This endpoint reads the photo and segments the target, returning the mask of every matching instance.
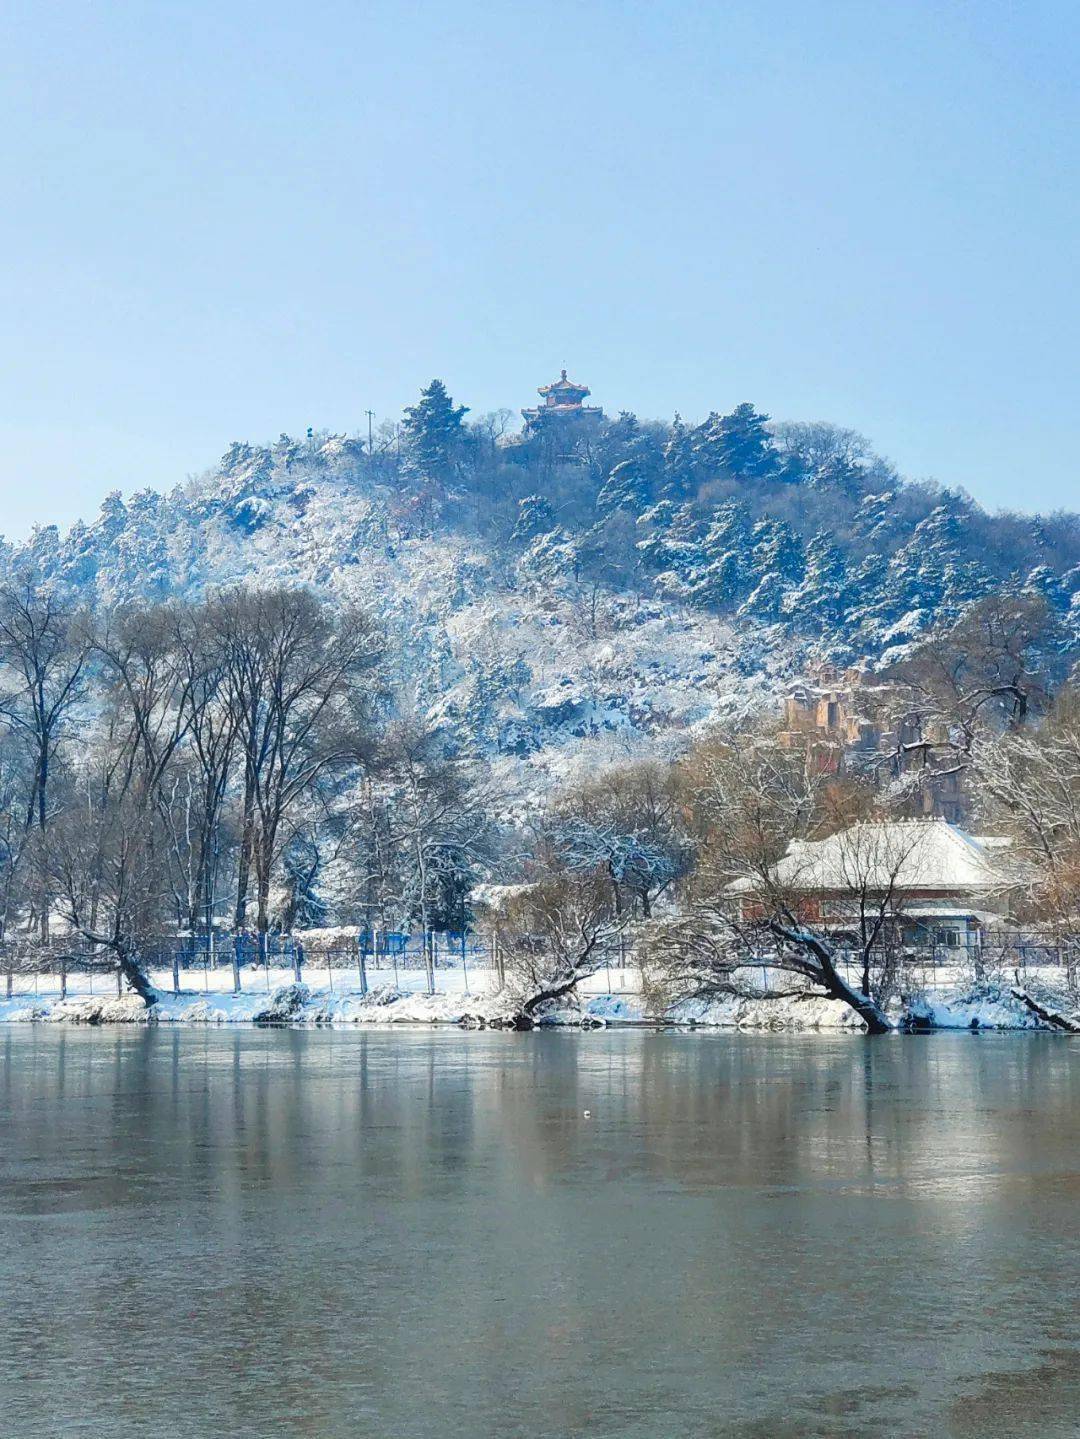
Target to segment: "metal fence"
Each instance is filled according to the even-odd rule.
[[[326,989],[346,988],[364,993],[375,986],[409,984],[408,976],[423,973],[428,991],[439,989],[439,972],[458,971],[468,992],[471,973],[500,985],[506,980],[503,956],[495,939],[471,933],[433,931],[428,934],[364,930],[327,936],[236,934],[161,936],[149,938],[139,947],[143,962],[161,985],[175,991],[242,990],[257,986],[269,989],[293,979]],[[929,988],[964,975],[1021,975],[1039,968],[1080,970],[1080,937],[1035,930],[993,932],[976,945],[892,946],[873,955],[875,969],[886,965],[909,981]],[[31,992],[121,993],[123,985],[112,953],[57,936],[47,942],[21,937],[0,942],[0,996]],[[609,991],[624,990],[627,981],[618,972],[636,964],[632,943],[625,942],[600,974]],[[764,989],[769,990],[770,953],[760,955]],[[841,954],[841,962],[852,975],[857,961]]]
[[[333,987],[345,983],[365,993],[371,984],[398,983],[408,973],[426,972],[429,990],[436,989],[438,972],[453,969],[468,975],[469,969],[495,970],[501,981],[504,977],[501,957],[494,943],[477,935],[434,931],[419,935],[394,931],[358,932],[354,935],[335,935],[332,939],[255,933],[149,937],[139,945],[140,958],[148,970],[170,975],[173,991],[222,988],[210,978],[230,979],[234,992],[261,980],[267,988],[290,979]],[[57,937],[45,942],[23,938],[0,941],[0,993],[57,991],[64,997],[75,987],[84,993],[104,992],[109,984],[120,994],[123,987],[115,958],[108,950],[72,943],[70,937]]]

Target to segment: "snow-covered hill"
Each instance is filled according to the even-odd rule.
[[[5,549],[4,568],[59,581],[73,594],[97,606],[202,594],[237,581],[308,583],[325,593],[360,602],[377,615],[391,637],[396,681],[404,700],[461,736],[462,743],[529,788],[643,754],[669,751],[712,717],[770,703],[795,672],[796,650],[778,630],[743,622],[736,624],[669,600],[625,594],[576,582],[540,582],[510,553],[452,528],[404,524],[393,488],[365,482],[346,441],[331,437],[298,461],[266,463],[267,452],[234,447],[219,471],[163,496],[145,490],[126,502],[111,494],[94,522],[61,536],[54,527],[39,527],[26,545]]]

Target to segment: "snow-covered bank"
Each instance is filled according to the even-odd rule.
[[[151,1024],[217,1025],[234,1024],[310,1027],[396,1024],[501,1026],[511,1024],[517,1007],[509,993],[494,991],[471,993],[459,989],[430,994],[386,984],[369,990],[314,988],[304,984],[281,984],[267,993],[160,993],[156,1003],[148,1009],[136,997],[20,995],[0,1002],[0,1023]],[[594,1027],[663,1025],[745,1030],[858,1032],[863,1025],[848,1006],[819,996],[685,999],[660,1012],[651,1011],[641,994],[628,992],[585,994],[548,1007],[537,1017],[540,1025]],[[895,1016],[898,1029],[990,1030],[1080,1030],[1080,1012],[1061,994],[989,986],[969,993],[931,992]]]

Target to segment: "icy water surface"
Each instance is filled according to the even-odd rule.
[[[0,1032],[0,1435],[23,1436],[215,1436],[424,1439],[447,1436],[679,1436],[1052,1436],[1080,1434],[1080,1041],[1047,1036],[886,1038],[695,1035],[74,1030],[26,1026]]]

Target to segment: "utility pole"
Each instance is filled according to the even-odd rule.
[[[374,412],[370,409],[364,411],[367,417],[368,423],[369,457],[373,452],[373,432],[372,428]]]

